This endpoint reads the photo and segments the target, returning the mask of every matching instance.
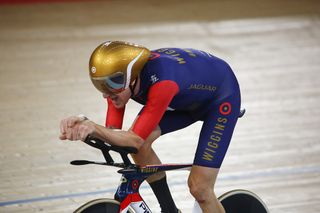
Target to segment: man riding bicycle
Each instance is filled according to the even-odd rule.
[[[135,163],[140,165],[161,164],[160,160],[152,148],[152,143],[160,136],[186,127],[198,121],[203,121],[193,165],[188,180],[188,185],[191,193],[199,205],[195,205],[193,212],[200,212],[211,213],[224,211],[214,192],[214,185],[222,162],[227,151],[240,110],[240,89],[236,78],[230,66],[224,61],[206,52],[193,49],[164,48],[151,51],[142,46],[130,43],[118,41],[109,41],[98,46],[91,55],[89,66],[90,78],[95,87],[101,92],[108,102],[106,126],[101,126],[83,117],[72,116],[62,120],[60,126],[61,131],[60,140],[85,140],[89,134],[115,145],[135,147],[139,150],[138,154],[132,155]],[[175,213],[179,211],[175,205],[168,187],[165,172],[150,176],[148,181],[160,204],[162,212]],[[114,129],[121,129],[126,104],[130,98],[144,106],[128,131],[122,130],[115,131]]]

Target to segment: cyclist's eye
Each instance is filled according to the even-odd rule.
[[[123,88],[125,83],[125,77],[123,73],[119,72],[118,72],[107,78],[105,80],[106,83],[109,88],[118,90],[119,89]]]

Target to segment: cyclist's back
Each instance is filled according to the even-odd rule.
[[[135,100],[141,103],[145,102],[147,97],[147,92],[152,85],[158,82],[165,81],[173,81],[178,85],[179,91],[172,100],[169,106],[170,108],[178,110],[194,110],[198,106],[209,103],[214,96],[216,101],[223,96],[231,95],[234,91],[226,88],[219,89],[224,86],[224,81],[233,81],[233,83],[237,85],[236,80],[230,67],[225,61],[203,51],[193,49],[163,48],[152,51],[152,54],[141,73],[141,83],[140,92]]]

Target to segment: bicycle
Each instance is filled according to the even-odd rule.
[[[73,165],[82,165],[91,164],[111,166],[121,168],[118,173],[122,174],[120,184],[115,193],[114,199],[105,198],[97,199],[88,202],[76,209],[73,213],[127,213],[125,212],[134,213],[151,213],[151,211],[139,193],[139,188],[143,181],[147,179],[150,176],[161,171],[166,171],[191,168],[192,164],[169,164],[149,165],[141,167],[132,163],[127,154],[135,154],[139,151],[133,147],[121,147],[108,144],[101,140],[96,138],[88,137],[85,141],[85,143],[95,148],[100,149],[106,161],[107,162],[97,162],[85,160],[76,160],[69,162]],[[218,198],[224,207],[227,213],[267,213],[269,212],[264,202],[254,193],[246,190],[237,189],[227,192]],[[119,163],[115,163],[109,152],[112,151],[117,152],[121,157],[123,162]],[[242,117],[245,111],[243,110],[239,117]]]

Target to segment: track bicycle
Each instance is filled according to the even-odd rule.
[[[133,147],[126,147],[111,145],[99,139],[89,136],[84,142],[89,145],[100,150],[101,150],[106,162],[99,162],[84,160],[75,160],[69,163],[73,165],[81,165],[92,164],[119,167],[118,173],[122,174],[121,180],[113,199],[106,198],[96,199],[88,202],[76,209],[74,213],[143,213],[151,213],[150,209],[141,196],[139,192],[139,188],[143,181],[147,179],[150,176],[158,172],[182,169],[189,169],[193,164],[169,164],[149,165],[141,167],[132,163],[127,154],[135,154],[139,151]],[[227,213],[269,213],[269,212],[264,202],[254,193],[246,190],[238,189],[227,192],[218,198],[224,207]],[[123,162],[119,163],[115,163],[109,152],[111,151],[119,153]],[[244,110],[240,113],[240,117],[244,114]]]

